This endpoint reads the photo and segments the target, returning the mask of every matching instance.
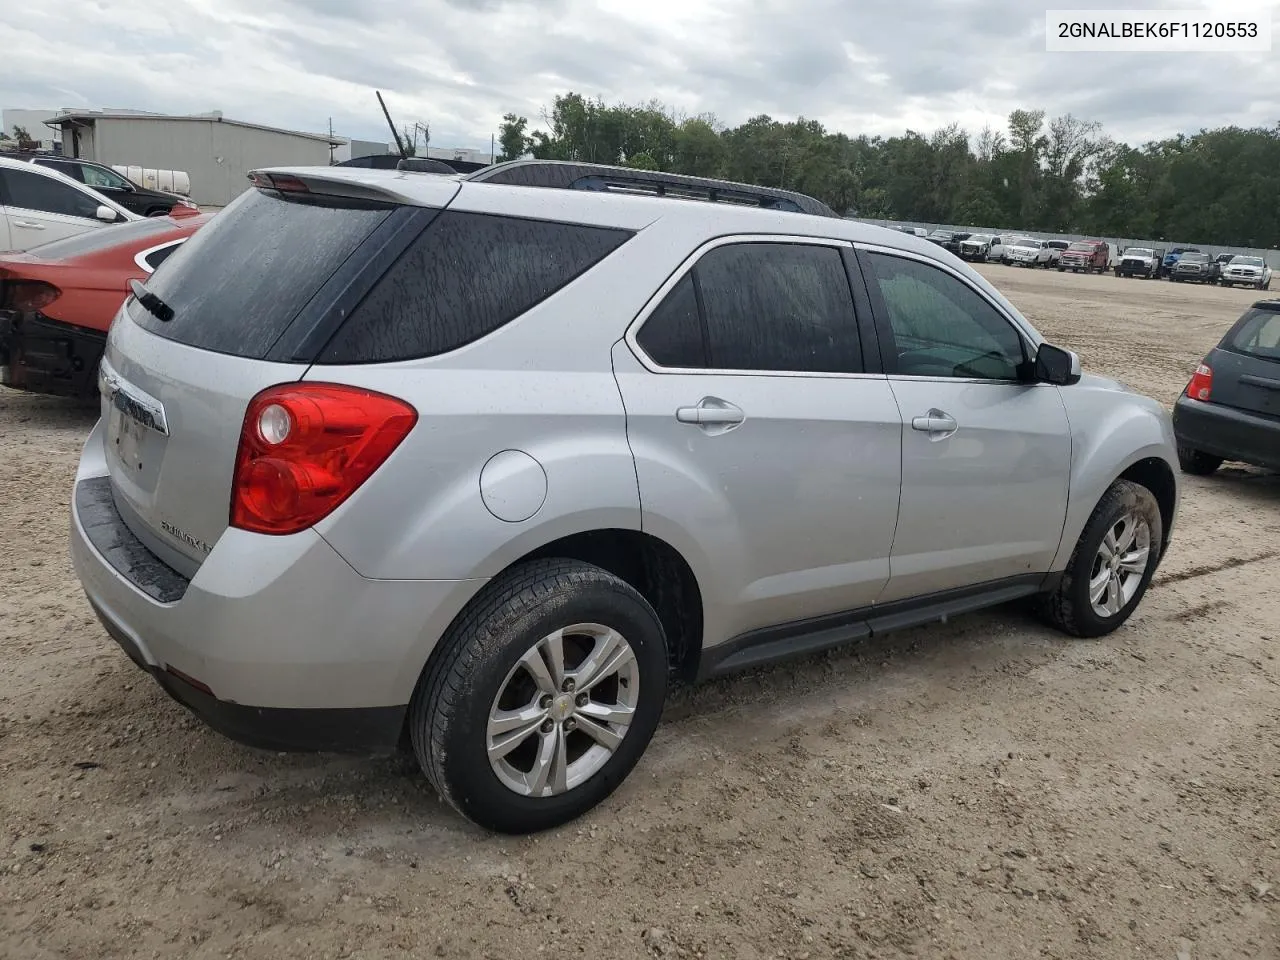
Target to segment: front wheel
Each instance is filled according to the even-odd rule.
[[[599,567],[573,560],[551,559],[525,563],[494,579],[481,591],[442,639],[440,651],[420,682],[410,708],[409,731],[418,762],[441,797],[465,817],[486,828],[503,833],[531,833],[567,823],[601,802],[622,782],[641,757],[656,728],[666,695],[667,661],[665,634],[653,607],[629,584]]]
[[[1163,522],[1157,500],[1145,486],[1119,479],[1104,494],[1084,528],[1057,588],[1042,600],[1041,609],[1046,619],[1060,630],[1079,637],[1097,637],[1111,633],[1127,620],[1142,599],[1158,562],[1163,538]]]

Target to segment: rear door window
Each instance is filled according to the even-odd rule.
[[[322,351],[318,363],[361,363],[394,361],[438,355],[468,344],[514,320],[613,252],[633,234],[626,230],[446,210],[419,236],[382,277]]]
[[[54,214],[90,219],[94,218],[100,202],[66,183],[38,173],[5,168],[0,173],[5,182],[9,206]]]
[[[864,370],[854,304],[841,254],[835,247],[796,243],[754,242],[726,244],[712,249],[673,287],[636,333],[636,344],[656,363],[662,367],[798,373],[858,373]]]
[[[165,323],[130,299],[130,315],[137,323],[157,335],[198,348],[261,360],[319,289],[390,214],[391,207],[289,201],[257,189],[250,189],[198,230],[185,245],[184,254],[146,281],[147,288],[173,309],[173,318]]]
[[[707,329],[710,369],[806,372],[855,373],[863,371],[852,296],[839,250],[834,247],[783,243],[740,243],[714,248],[698,262],[695,275],[700,286]]]

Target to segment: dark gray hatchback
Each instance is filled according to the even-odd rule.
[[[1280,471],[1280,300],[1257,301],[1230,329],[1215,348],[1202,361],[1173,409],[1173,422],[1180,464],[1185,473],[1209,475],[1228,459]]]

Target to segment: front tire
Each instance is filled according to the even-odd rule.
[[[665,701],[668,667],[665,633],[654,609],[631,585],[599,567],[564,558],[522,563],[488,583],[443,636],[439,652],[421,680],[410,707],[409,730],[417,759],[438,794],[463,816],[485,828],[504,833],[530,833],[561,825],[583,814],[609,796],[638,762],[655,730]]]
[[[1191,475],[1208,476],[1215,472],[1223,462],[1223,458],[1212,456],[1184,445],[1178,444],[1177,451],[1179,465],[1182,471]]]
[[[1084,528],[1057,588],[1042,600],[1041,611],[1048,622],[1064,632],[1079,637],[1098,637],[1111,633],[1127,620],[1143,598],[1158,563],[1163,537],[1163,522],[1157,500],[1145,486],[1119,479],[1104,494]]]

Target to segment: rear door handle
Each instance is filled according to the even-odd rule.
[[[37,222],[18,220],[12,221],[12,225],[18,227],[41,230],[45,229],[45,225],[41,223]]]
[[[911,422],[912,430],[928,433],[931,440],[945,439],[955,433],[958,428],[958,424],[956,420],[945,412],[932,407],[925,416],[914,417]]]
[[[710,432],[725,432],[745,422],[745,414],[742,409],[733,404],[716,397],[704,397],[697,405],[679,407],[676,411],[677,422],[713,428]]]

